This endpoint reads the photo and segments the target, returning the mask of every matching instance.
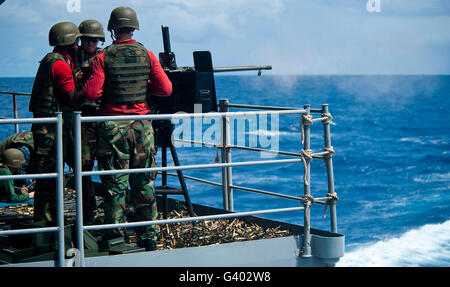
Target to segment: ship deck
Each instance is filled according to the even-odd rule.
[[[85,243],[85,267],[139,266],[143,267],[154,266],[201,267],[224,266],[333,266],[344,253],[344,235],[311,228],[312,256],[306,257],[298,256],[302,245],[304,226],[253,216],[243,217],[168,224],[160,226],[160,236],[158,240],[157,250],[148,252],[136,246],[133,240],[133,234],[130,229],[128,241],[119,243],[108,250],[100,250],[95,241],[98,237],[95,232],[91,233]],[[18,248],[11,248],[4,237],[2,246],[0,250],[3,266],[32,266],[53,267],[55,263],[53,259],[55,252],[42,252],[46,249],[40,246],[42,253],[37,255],[36,247]],[[168,198],[169,218],[181,218],[185,216],[189,217],[184,201]],[[196,216],[234,215],[224,210],[197,204],[193,204],[194,211]],[[10,213],[8,217],[3,216],[4,224],[13,220],[24,222],[31,221],[31,216],[24,214],[16,214]],[[32,235],[31,243],[39,240],[39,235]],[[158,195],[158,206],[162,205],[162,199]],[[71,220],[69,211],[66,219]]]

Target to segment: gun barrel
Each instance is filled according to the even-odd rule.
[[[267,65],[263,66],[243,66],[225,67],[217,67],[213,68],[213,72],[226,72],[245,71],[250,71],[255,70],[259,71],[264,70],[271,70],[273,66]]]
[[[164,56],[163,65],[171,70],[175,70],[177,67],[175,59],[175,55],[171,50],[170,40],[169,31],[169,27],[167,26],[161,26],[162,30],[163,43],[164,49]]]
[[[169,31],[169,27],[165,26],[161,26],[162,30],[163,41],[164,51],[166,55],[169,55],[171,51],[170,40]]]

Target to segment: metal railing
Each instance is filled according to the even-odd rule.
[[[17,98],[17,95],[26,96],[31,96],[31,93],[12,92],[6,91],[0,91],[0,94],[8,94],[12,96],[13,108],[13,118],[16,119],[18,118]],[[18,133],[19,131],[19,125],[18,123],[14,123],[15,129],[15,133]]]
[[[220,100],[219,107],[221,112],[215,113],[174,114],[82,117],[80,112],[74,112],[74,127],[75,165],[74,169],[76,196],[76,230],[77,246],[80,261],[76,266],[85,266],[83,230],[99,230],[123,227],[133,227],[238,217],[304,210],[304,238],[301,253],[302,258],[311,256],[310,209],[312,204],[318,204],[330,207],[330,223],[332,232],[337,233],[336,202],[338,198],[334,189],[334,182],[332,158],[334,151],[331,145],[330,124],[332,118],[328,110],[328,105],[322,105],[322,109],[311,109],[309,105],[305,105],[303,109],[297,108],[275,107],[231,104],[226,100]],[[86,176],[128,173],[136,173],[196,169],[207,169],[211,168],[222,168],[222,184],[203,179],[187,176],[185,178],[223,188],[223,208],[231,213],[183,218],[113,224],[91,225],[83,226],[82,177]],[[204,146],[211,146],[222,149],[222,163],[130,169],[94,171],[81,171],[81,123],[94,122],[128,120],[169,120],[193,117],[215,117],[221,119],[221,144],[200,143]],[[230,141],[230,125],[228,119],[232,117],[252,116],[255,115],[301,115],[302,139],[303,148],[301,153],[284,152],[265,149],[232,145]],[[274,164],[287,164],[289,163],[303,163],[305,171],[304,176],[304,193],[302,197],[293,196],[251,188],[233,185],[232,178],[232,167]],[[8,179],[52,177],[57,177],[57,187],[58,227],[53,227],[21,230],[1,231],[0,234],[12,234],[46,232],[58,232],[58,249],[57,266],[64,266],[64,255],[63,180],[62,145],[62,125],[61,116],[59,112],[56,118],[49,118],[49,122],[57,122],[57,173],[34,175],[12,176],[4,176],[0,179]],[[242,212],[233,212],[233,190],[239,190],[292,200],[299,201],[303,206]],[[318,198],[312,197],[310,191],[310,163],[312,159],[323,159],[327,168],[328,192],[326,197]],[[295,157],[291,159],[265,160],[238,162],[231,162],[231,149],[239,149],[251,151],[275,153]],[[319,121],[322,121],[324,134],[324,152],[312,153],[310,145],[310,126]],[[0,123],[37,123],[45,119],[2,119]],[[229,112],[229,108],[254,109],[263,111]],[[25,93],[1,92],[13,95],[15,102],[15,95],[30,95]],[[321,117],[313,119],[311,114],[321,114]],[[14,116],[17,118],[17,105],[14,105]]]
[[[323,105],[321,110],[313,110],[317,113],[322,113],[322,117],[309,122],[311,110],[308,104],[302,109],[296,109],[270,108],[266,111],[228,112],[229,107],[244,108],[244,105],[230,105],[227,100],[220,100],[220,112],[214,113],[172,114],[115,116],[105,116],[83,117],[80,112],[74,112],[75,167],[74,171],[75,177],[77,217],[76,221],[77,247],[79,252],[80,266],[84,266],[84,249],[83,230],[98,230],[116,228],[139,227],[143,226],[228,218],[239,217],[253,215],[304,210],[304,220],[305,224],[304,235],[304,243],[301,256],[307,257],[311,256],[310,211],[310,206],[314,203],[331,206],[330,212],[332,219],[332,232],[337,232],[335,205],[334,189],[331,156],[335,153],[330,151],[331,147],[329,126],[330,120],[328,116],[328,105]],[[300,201],[304,206],[284,208],[231,213],[183,218],[112,224],[105,224],[84,226],[82,211],[82,177],[86,176],[165,171],[203,169],[222,168],[222,184],[192,177],[187,177],[207,184],[222,186],[224,210],[233,211],[233,189],[237,189]],[[127,120],[171,120],[185,118],[195,118],[216,117],[221,118],[221,137],[222,163],[175,166],[113,170],[81,171],[81,123]],[[232,117],[259,115],[276,115],[302,115],[302,122],[304,138],[304,148],[302,154],[286,153],[298,157],[293,159],[264,160],[237,162],[231,162],[230,150],[232,146],[230,142],[230,128],[228,119]],[[303,198],[279,194],[271,192],[236,186],[232,184],[232,167],[274,164],[299,163],[304,163],[305,169],[305,190]],[[313,157],[324,159],[327,163],[329,186],[327,197],[319,198],[314,198],[310,195],[309,184],[310,173],[309,164]],[[318,154],[304,153],[305,149],[310,151],[310,141],[309,128],[312,123],[319,120],[323,122],[326,142],[325,147],[329,150]],[[259,152],[270,152],[272,151],[258,149]],[[245,106],[245,108],[256,108],[252,106]],[[263,108],[258,105],[258,109]]]
[[[16,119],[0,119],[0,124],[16,124],[14,125],[29,123],[33,124],[52,123],[56,124],[55,152],[56,162],[56,171],[53,173],[29,174],[23,175],[12,175],[0,176],[0,180],[29,179],[56,178],[56,215],[57,227],[48,227],[0,231],[0,235],[7,235],[30,234],[45,232],[57,232],[57,251],[56,266],[60,267],[64,266],[64,246],[64,197],[63,193],[64,189],[63,148],[62,133],[62,112],[57,112],[56,117],[40,118]]]

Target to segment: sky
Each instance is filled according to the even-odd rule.
[[[0,32],[2,36],[0,64],[0,77],[33,77],[43,56],[53,49],[48,44],[48,32],[53,24],[63,21],[71,21],[77,25],[85,19],[96,19],[104,25],[106,36],[105,47],[113,42],[106,28],[111,11],[117,6],[128,6],[136,10],[141,29],[134,32],[134,38],[156,54],[163,51],[161,25],[169,26],[172,50],[179,66],[193,66],[192,52],[198,50],[211,50],[214,67],[253,65],[272,65],[272,70],[265,73],[277,75],[394,74],[450,74],[450,0],[127,0],[6,0],[0,6]]]

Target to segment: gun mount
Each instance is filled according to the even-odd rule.
[[[168,97],[151,97],[149,100],[153,111],[160,114],[170,114],[180,112],[193,113],[196,105],[201,105],[201,113],[213,112],[217,112],[217,102],[214,78],[214,73],[223,72],[250,71],[254,70],[258,71],[258,76],[261,75],[262,70],[269,70],[273,68],[269,65],[261,66],[213,67],[212,59],[210,51],[193,51],[194,67],[177,67],[175,55],[172,51],[170,42],[169,27],[161,25],[163,42],[164,52],[159,53],[159,60],[162,66],[172,83],[172,94]],[[156,141],[156,145],[160,147],[169,147],[170,143],[173,126],[169,121],[154,121],[153,126],[155,130]],[[200,112],[198,109],[194,112]]]

